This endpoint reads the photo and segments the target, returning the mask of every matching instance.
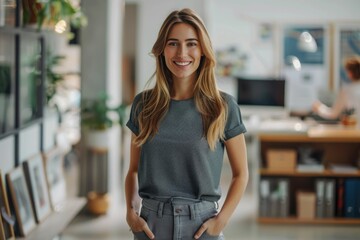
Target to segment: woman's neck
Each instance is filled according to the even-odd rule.
[[[193,97],[194,93],[194,81],[183,81],[179,80],[181,81],[173,81],[172,89],[171,94],[171,98],[175,100],[183,100],[188,99]]]

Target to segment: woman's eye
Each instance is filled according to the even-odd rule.
[[[189,41],[188,46],[192,47],[193,46],[197,46],[197,43],[195,42],[190,42]]]
[[[179,44],[176,42],[169,42],[168,45],[171,46],[177,46]]]

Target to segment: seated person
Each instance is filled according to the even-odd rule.
[[[315,102],[312,107],[313,112],[317,114],[321,117],[328,119],[335,119],[340,117],[345,112],[354,111],[357,121],[357,126],[360,127],[360,58],[356,56],[355,57],[351,57],[346,60],[344,65],[347,75],[351,81],[350,83],[343,86],[340,91],[337,97],[335,102],[332,107],[328,107],[320,101]]]

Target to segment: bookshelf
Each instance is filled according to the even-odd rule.
[[[303,134],[288,132],[278,132],[274,133],[268,132],[258,134],[260,156],[261,160],[259,172],[259,180],[258,222],[265,224],[339,224],[343,225],[352,224],[360,224],[360,216],[356,211],[355,215],[348,214],[349,199],[354,198],[355,205],[355,209],[360,207],[356,205],[360,203],[360,198],[354,195],[360,195],[359,191],[360,177],[360,169],[349,172],[334,171],[329,168],[333,164],[342,164],[355,165],[360,159],[360,130],[341,126],[326,126],[320,125],[309,128],[309,130]],[[283,155],[284,159],[281,160],[284,166],[281,165],[277,168],[273,168],[274,164],[269,164],[269,150],[291,150],[297,153],[295,161],[298,165],[300,156],[299,152],[301,148],[313,149],[321,151],[321,165],[323,165],[324,170],[303,171],[293,168],[293,164],[287,164],[286,161],[294,161],[294,159],[285,159],[290,155]],[[312,194],[314,200],[310,205],[315,204],[315,211],[313,210],[312,217],[306,218],[299,218],[299,212],[308,211],[307,209],[299,209],[300,198],[298,197],[299,192],[303,192]],[[352,188],[346,186],[352,181],[357,183],[356,187]],[[322,182],[323,187],[317,185],[319,181]],[[278,208],[277,213],[274,209]]]

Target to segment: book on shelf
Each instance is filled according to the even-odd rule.
[[[315,191],[316,197],[316,218],[323,218],[324,216],[324,204],[325,186],[325,180],[323,179],[317,179],[315,183],[315,187],[316,193]]]
[[[344,216],[347,218],[354,218],[355,216],[355,208],[356,200],[355,202],[356,194],[355,196],[356,188],[356,179],[346,179],[344,184],[345,188],[344,203]]]
[[[316,206],[316,218],[333,218],[335,215],[335,180],[333,179],[316,179],[315,184]]]
[[[339,178],[337,184],[337,188],[336,195],[337,193],[336,204],[336,216],[339,217],[343,217],[344,215],[344,180],[343,178]]]
[[[281,217],[287,217],[289,214],[289,183],[288,179],[278,179],[278,185],[279,203],[279,207],[278,216]]]
[[[325,182],[325,202],[324,217],[327,218],[333,218],[335,215],[335,180],[333,179],[327,179]]]
[[[260,186],[259,193],[259,216],[262,217],[268,217],[269,202],[270,190],[270,179],[262,179],[261,178],[259,188]]]
[[[332,172],[339,173],[357,173],[359,169],[355,166],[348,164],[330,164],[329,168]]]
[[[356,198],[356,203],[355,216],[356,218],[360,218],[360,179],[356,179],[356,194],[355,192]]]

